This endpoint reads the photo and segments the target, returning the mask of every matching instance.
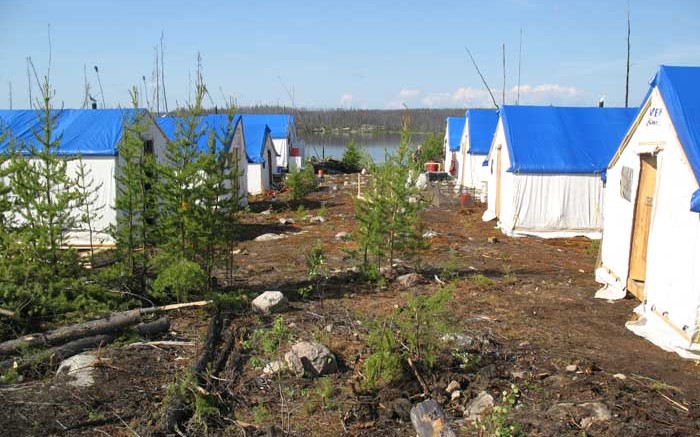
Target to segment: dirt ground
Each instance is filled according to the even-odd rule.
[[[587,239],[554,240],[503,237],[490,223],[481,222],[482,207],[463,208],[448,186],[432,190],[432,205],[425,214],[426,229],[436,233],[418,268],[423,281],[406,290],[393,281],[378,287],[363,282],[348,269],[357,263],[347,257],[355,243],[336,241],[337,232],[354,230],[353,205],[357,176],[328,176],[321,192],[314,193],[304,212],[292,207],[284,198],[254,202],[243,218],[245,236],[238,249],[235,283],[222,285],[254,295],[266,290],[280,290],[291,298],[290,310],[283,315],[285,324],[295,339],[313,339],[326,345],[337,356],[339,371],[322,381],[289,375],[269,376],[254,366],[254,352],[238,343],[237,356],[221,380],[223,409],[182,434],[200,435],[391,436],[415,435],[408,414],[411,405],[421,401],[422,389],[409,370],[403,380],[377,391],[360,390],[362,362],[367,355],[365,320],[381,319],[413,294],[427,294],[440,286],[436,278],[456,284],[447,318],[453,332],[464,334],[471,344],[464,347],[475,363],[465,369],[446,343],[434,371],[423,375],[434,399],[441,404],[458,435],[480,435],[478,429],[463,418],[464,406],[484,390],[500,402],[500,393],[514,384],[522,394],[508,415],[508,421],[519,424],[525,436],[673,436],[700,435],[700,367],[654,346],[623,327],[637,303],[633,298],[612,303],[592,298],[598,287],[592,276],[598,246]],[[163,339],[193,341],[195,346],[111,347],[102,349],[93,387],[77,390],[48,376],[17,384],[0,386],[0,435],[135,436],[163,435],[160,414],[169,385],[177,382],[198,351],[207,329],[209,311],[201,308],[172,314],[172,331]],[[332,275],[325,287],[324,299],[300,297],[299,289],[307,284],[305,253],[319,241],[323,246]],[[228,329],[244,337],[258,327],[269,326],[273,320],[241,310],[232,315]],[[452,402],[444,389],[453,380],[460,384],[461,396]],[[256,236],[270,232],[286,234],[284,239],[264,242],[252,241]],[[591,405],[601,405],[610,416],[589,420]],[[311,223],[303,216],[323,213],[325,223]],[[279,218],[294,218],[295,224],[281,225]]]

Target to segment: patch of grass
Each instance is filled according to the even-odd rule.
[[[597,256],[599,252],[601,244],[601,240],[590,240],[590,243],[586,250],[586,253],[590,256]]]
[[[19,373],[18,373],[16,368],[12,367],[3,372],[0,376],[0,384],[11,384],[17,381],[19,377]]]
[[[260,347],[264,353],[268,356],[275,354],[281,344],[291,341],[292,337],[292,332],[286,325],[283,316],[279,315],[275,319],[272,325],[269,329],[258,329],[254,331],[250,339],[244,343],[245,348]]]
[[[481,356],[477,354],[473,354],[468,352],[453,352],[452,355],[460,361],[459,367],[466,372],[469,373],[475,372],[478,368],[481,361]]]
[[[272,415],[266,406],[262,404],[259,404],[251,409],[253,422],[258,425],[264,425],[269,424],[272,420]]]
[[[448,281],[453,279],[457,277],[458,273],[458,262],[459,258],[456,251],[450,248],[449,256],[447,260],[442,264],[440,271],[440,276],[442,280]]]
[[[452,297],[454,287],[450,285],[440,288],[430,295],[409,297],[405,306],[399,307],[381,322],[368,321],[369,331],[367,342],[372,352],[366,359],[363,366],[365,379],[363,383],[366,388],[370,389],[396,381],[404,372],[404,363],[416,363],[430,370],[434,366],[440,348],[439,339],[447,330],[445,319],[448,305]]]
[[[481,420],[477,420],[475,424],[479,432],[479,436],[500,437],[517,437],[524,436],[521,425],[516,422],[509,421],[507,416],[515,405],[520,397],[520,391],[515,384],[511,384],[510,390],[503,390],[501,402],[493,407]]]
[[[503,280],[507,283],[512,283],[517,282],[518,279],[516,274],[511,269],[511,267],[512,266],[508,265],[503,268]]]
[[[493,285],[493,280],[486,276],[486,275],[480,273],[478,274],[474,274],[469,276],[470,281],[480,286],[489,286]]]
[[[338,404],[333,398],[334,391],[333,382],[330,377],[325,377],[319,378],[316,386],[315,393],[320,399],[322,407],[326,410],[335,410],[338,408]]]
[[[297,209],[294,217],[297,222],[299,222],[303,220],[303,219],[308,213],[304,205],[299,205]]]
[[[316,215],[322,217],[327,217],[328,211],[327,207],[324,202],[318,209],[317,208]]]

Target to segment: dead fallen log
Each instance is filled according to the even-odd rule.
[[[159,348],[160,347],[192,347],[196,346],[196,342],[186,341],[151,341],[147,342],[138,342],[130,343],[124,347],[126,348],[149,347]]]
[[[0,308],[0,315],[3,316],[10,318],[14,318],[16,317],[16,313],[13,311],[8,310]]]
[[[16,339],[0,343],[0,356],[16,354],[29,347],[44,346],[52,346],[65,343],[80,338],[124,330],[130,326],[140,323],[143,315],[160,313],[180,309],[209,305],[212,301],[197,301],[199,302],[184,303],[155,307],[143,308],[114,313],[104,318],[68,326],[61,327],[51,331],[27,335]]]
[[[57,365],[60,361],[85,351],[106,345],[118,337],[119,333],[113,332],[109,333],[86,337],[69,342],[63,345],[41,351],[19,358],[0,361],[0,371],[14,367],[16,362],[18,371],[24,370],[33,366],[46,365],[50,367]],[[133,331],[141,335],[145,334],[152,336],[168,331],[170,327],[169,320],[165,316],[154,321],[143,323],[133,327]]]
[[[30,347],[45,346],[51,346],[64,343],[78,339],[122,330],[130,326],[137,324],[141,322],[141,314],[140,310],[136,309],[114,314],[104,318],[74,325],[61,327],[54,330],[41,333],[27,335],[14,340],[7,341],[0,344],[0,355],[8,355],[15,354]]]
[[[46,364],[50,366],[56,365],[65,359],[83,352],[92,349],[108,344],[117,337],[112,334],[102,334],[83,338],[69,342],[63,345],[41,351],[37,353],[26,357],[14,359],[8,359],[0,362],[0,371],[15,367],[18,372],[22,371],[35,366]]]
[[[135,327],[135,331],[142,337],[147,338],[152,338],[165,332],[169,331],[170,327],[170,322],[168,316],[164,316],[151,322],[143,323],[140,324]]]
[[[195,385],[198,390],[202,389],[206,383],[205,372],[208,367],[209,363],[215,360],[215,354],[221,340],[221,334],[223,322],[223,317],[218,307],[210,320],[205,341],[200,354],[195,359],[190,366],[190,370],[195,379]],[[190,418],[193,412],[192,405],[189,404],[189,400],[181,396],[176,396],[164,407],[163,416],[163,422],[166,432],[171,433],[177,431],[180,424],[183,423]]]

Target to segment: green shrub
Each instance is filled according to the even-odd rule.
[[[515,384],[511,384],[510,390],[503,390],[500,404],[494,406],[491,411],[484,416],[483,419],[476,421],[476,427],[478,428],[480,435],[491,437],[518,437],[524,435],[521,427],[518,423],[508,421],[507,417],[512,407],[514,407],[520,397],[520,391]]]
[[[404,362],[422,365],[429,369],[433,368],[440,348],[439,339],[447,331],[446,314],[453,290],[453,286],[445,286],[429,295],[411,297],[404,307],[400,307],[381,323],[371,323],[367,343],[372,352],[364,362],[365,379],[366,388],[373,388],[378,385],[387,384],[397,379],[403,374]]]
[[[434,133],[425,138],[421,144],[419,149],[418,160],[422,168],[425,163],[431,161],[442,161],[444,156],[443,142],[443,138]]]
[[[288,175],[286,181],[287,185],[292,191],[292,196],[295,201],[301,201],[309,194],[315,190],[316,186],[316,178],[315,178],[313,165],[307,161],[302,169],[294,171]]]
[[[282,315],[277,316],[269,329],[256,329],[251,336],[249,340],[246,341],[245,346],[249,348],[254,347],[258,347],[269,357],[277,353],[279,348],[283,343],[290,342],[292,338],[292,332],[286,325]]]
[[[205,273],[197,263],[184,259],[178,259],[173,262],[161,270],[153,284],[152,288],[155,296],[159,297],[170,296],[174,297],[179,301],[183,301],[187,299],[191,291],[199,291],[205,289],[207,284],[207,278]]]
[[[352,138],[351,140],[346,146],[342,159],[343,166],[345,167],[346,171],[355,172],[361,171],[360,170],[362,159],[362,154],[358,146]]]
[[[493,285],[493,280],[483,274],[474,274],[469,277],[471,281],[478,285],[483,286],[488,286]]]

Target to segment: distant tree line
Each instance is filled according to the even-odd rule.
[[[262,106],[242,107],[238,108],[241,113],[287,113],[295,115],[297,128],[300,133],[307,132],[339,131],[380,130],[399,132],[402,127],[402,118],[406,112],[402,109],[389,110],[373,109],[319,109],[297,108],[273,105],[260,105]],[[411,129],[415,132],[442,132],[445,128],[445,119],[450,116],[464,116],[465,109],[423,109],[409,109],[407,112],[410,118]]]

